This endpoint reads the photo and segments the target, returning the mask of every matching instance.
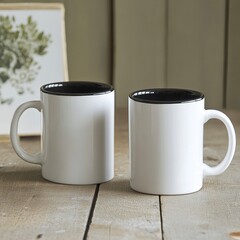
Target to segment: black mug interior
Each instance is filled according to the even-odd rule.
[[[92,82],[68,81],[70,82],[61,82],[51,83],[44,85],[41,87],[41,91],[45,93],[55,95],[76,96],[95,95],[106,94],[111,92],[114,90],[112,86],[104,83]]]
[[[140,102],[148,103],[165,104],[173,104],[178,103],[193,102],[201,100],[204,98],[204,95],[200,92],[192,90],[183,89],[163,88],[157,88],[155,89],[145,89],[136,91],[130,94],[129,96],[132,100]]]

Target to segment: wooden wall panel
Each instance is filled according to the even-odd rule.
[[[224,81],[223,80],[224,50],[225,11],[225,0],[168,0],[168,47],[167,80],[167,87],[176,87],[196,89],[204,92],[208,107],[221,108],[223,104]]]
[[[240,98],[238,92],[240,85],[240,29],[240,0],[234,0],[103,0],[52,0],[51,2],[61,2],[65,5],[66,15],[66,30],[69,79],[74,81],[81,80],[86,80],[113,83],[116,89],[116,106],[127,106],[127,97],[130,92],[136,89],[155,87],[176,87],[197,89],[204,92],[207,100],[207,107],[220,108],[226,105],[229,108],[240,108]],[[20,2],[30,2],[30,0],[1,0],[1,3]],[[226,33],[226,3],[229,3],[228,22],[228,29]],[[31,2],[49,2],[48,0],[31,0]],[[227,59],[224,57],[228,52]]]
[[[116,90],[116,102],[117,106],[127,106],[127,100],[128,94],[134,90],[143,88],[160,87],[165,86],[165,41],[166,21],[165,0],[153,0],[149,1],[143,0],[115,0],[115,51],[114,82]]]
[[[67,44],[69,59],[69,66],[70,80],[85,80],[105,82],[110,82],[110,66],[111,68],[110,59],[110,17],[109,0],[70,0],[65,0],[66,14],[66,20],[67,24],[66,29],[68,46]]]
[[[240,1],[238,0],[230,0],[229,3],[229,15],[228,38],[228,50],[227,73],[227,87],[226,104],[227,108],[236,108],[240,109],[240,92],[239,94],[240,86]]]

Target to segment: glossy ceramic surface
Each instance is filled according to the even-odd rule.
[[[199,101],[203,99],[204,95],[200,92],[192,90],[184,89],[163,88],[158,88],[154,89],[147,89],[136,91],[129,95],[130,98],[136,101],[141,102],[148,103],[165,104],[169,104],[182,103]]]
[[[236,141],[233,127],[227,116],[220,112],[215,110],[204,110],[204,98],[197,101],[193,101],[173,104],[160,104],[137,101],[133,98],[129,97],[129,155],[131,170],[131,176],[130,183],[132,188],[143,193],[170,195],[191,193],[201,189],[203,182],[203,177],[209,175],[216,175],[222,173],[229,166],[234,154]],[[212,118],[216,118],[222,121],[227,127],[229,142],[228,150],[225,158],[217,167],[210,167],[203,163],[203,131],[204,123]]]
[[[13,146],[18,155],[26,161],[42,165],[42,174],[44,178],[54,182],[69,184],[94,184],[108,181],[113,178],[114,174],[114,89],[110,91],[88,95],[63,95],[53,94],[45,91],[41,91],[41,101],[34,101],[25,103],[16,110],[13,120],[11,130],[11,137]],[[21,115],[27,108],[36,108],[42,112],[42,151],[37,155],[31,155],[27,153],[21,148],[17,139],[17,127],[18,121]],[[61,89],[61,92],[65,90]]]

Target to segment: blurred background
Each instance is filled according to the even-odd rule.
[[[201,91],[206,95],[207,108],[240,108],[240,96],[239,92],[240,81],[240,0],[77,0],[45,1],[41,0],[21,1],[1,0],[0,3],[41,2],[59,2],[65,5],[65,16],[69,80],[78,81],[86,80],[112,83],[116,90],[116,106],[127,106],[127,97],[130,92],[137,89],[159,87],[176,87],[193,89]]]

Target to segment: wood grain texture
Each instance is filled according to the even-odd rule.
[[[223,76],[224,54],[224,38],[225,16],[225,0],[180,0],[168,0],[168,38],[167,87],[173,87],[188,88],[202,91],[206,96],[207,107],[221,108],[223,105]]]
[[[194,194],[175,196],[160,196],[160,205],[158,196],[143,194],[131,190],[129,184],[128,141],[127,109],[118,109],[116,116],[115,153],[115,177],[112,181],[100,185],[99,191],[88,235],[88,239],[199,239],[239,239],[240,225],[240,179],[239,175],[240,169],[240,113],[233,110],[226,112],[232,121],[237,135],[237,146],[234,158],[230,166],[225,173],[219,176],[205,178],[203,189]],[[41,176],[41,167],[25,163],[16,156],[9,142],[3,140],[0,144],[0,232],[1,240],[18,239],[82,239],[84,234],[96,186],[76,186],[56,184],[46,181]],[[215,165],[223,158],[227,147],[227,132],[222,123],[216,120],[212,120],[205,124],[204,145],[204,160],[210,165]],[[39,138],[32,137],[21,140],[26,150],[33,153],[39,151],[40,145]]]
[[[150,1],[142,0],[122,0],[120,1],[115,1],[115,67],[114,82],[116,89],[116,102],[118,106],[127,106],[127,98],[130,92],[135,90],[144,88],[163,87],[165,83],[165,58],[166,16],[166,0],[154,0]]]
[[[196,193],[182,196],[167,196],[161,197],[163,222],[164,239],[232,239],[235,233],[240,230],[240,205],[239,201],[240,195],[240,180],[239,176],[240,168],[239,162],[240,154],[239,144],[237,147],[235,156],[230,166],[225,173],[219,176],[209,177],[205,178],[202,190]],[[222,160],[226,152],[227,144],[227,135],[226,130],[222,123],[216,120],[211,120],[205,125],[204,154],[205,162],[210,165],[215,165]],[[240,139],[239,130],[240,115],[228,113],[235,127],[237,135],[237,143]]]
[[[82,239],[87,221],[95,189],[95,186],[72,186],[56,184],[46,181],[41,176],[41,169],[39,166],[28,164],[18,158],[11,147],[10,143],[0,143],[0,186],[0,235],[2,240],[17,239],[76,239],[76,237]],[[22,141],[24,147],[27,151],[36,152],[39,147],[39,139],[35,138],[28,138]]]
[[[229,3],[229,17],[228,36],[228,40],[227,73],[227,89],[226,104],[227,108],[240,108],[240,93],[239,95],[240,84],[240,30],[239,26],[240,20],[240,1],[236,0],[230,0]]]
[[[115,154],[115,178],[110,182],[101,185],[93,217],[88,236],[88,239],[161,239],[161,228],[159,204],[159,197],[157,196],[141,194],[134,191],[129,187],[128,160],[128,142],[127,119],[126,110],[118,110],[116,117],[116,131]]]

